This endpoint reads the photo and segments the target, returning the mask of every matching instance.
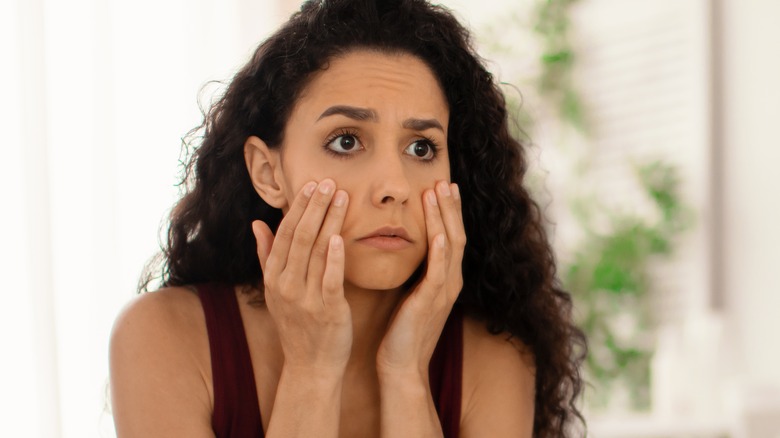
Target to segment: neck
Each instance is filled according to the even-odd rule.
[[[353,343],[349,366],[356,371],[363,369],[368,370],[374,370],[376,361],[376,355],[380,344],[386,332],[391,319],[396,309],[405,295],[404,289],[400,288],[389,290],[369,290],[345,283],[344,288],[346,298],[350,306],[353,324]]]

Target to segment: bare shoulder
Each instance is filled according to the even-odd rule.
[[[524,377],[529,377],[533,378],[534,358],[530,348],[521,341],[507,333],[493,334],[488,329],[486,323],[470,317],[464,317],[463,325],[464,339],[464,351],[467,356],[466,360],[476,366],[474,371],[483,374],[480,370],[493,367],[506,368],[506,372],[518,372]]]
[[[180,330],[185,331],[203,323],[202,310],[198,297],[193,289],[182,287],[171,287],[148,293],[140,294],[128,303],[120,313],[115,322],[112,337],[123,334],[128,331],[135,333],[134,328],[166,328],[170,330]]]
[[[110,340],[110,378],[112,405],[117,432],[121,436],[188,436],[199,437],[213,436],[210,426],[211,406],[210,363],[205,321],[198,296],[189,288],[169,288],[158,291],[139,295],[123,309],[115,321]]]
[[[207,354],[208,348],[205,320],[199,298],[192,289],[181,287],[173,287],[139,295],[127,304],[115,321],[111,336],[111,353],[133,353],[139,362],[144,357],[151,359],[152,353],[159,357],[162,349],[168,354],[186,354],[198,356],[204,348]]]
[[[463,328],[464,348],[463,371],[463,388],[461,426],[462,437],[480,436],[505,437],[531,436],[533,427],[535,392],[535,372],[534,357],[529,347],[507,333],[493,334],[489,332],[485,323],[465,316]]]

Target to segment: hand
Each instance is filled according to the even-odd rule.
[[[428,365],[444,325],[463,284],[461,264],[466,240],[461,208],[461,202],[457,185],[441,181],[436,184],[435,190],[427,190],[422,194],[428,240],[428,255],[425,275],[400,305],[380,346],[377,357],[377,368],[381,376],[390,373],[418,373],[427,381]]]
[[[253,222],[252,226],[257,242],[258,255],[263,273],[267,307],[277,327],[287,369],[294,369],[343,372],[350,355],[352,340],[352,325],[350,308],[344,296],[343,282],[344,270],[344,245],[340,233],[349,200],[347,193],[341,190],[335,192],[335,183],[327,178],[319,183],[311,182],[305,185],[295,198],[289,211],[282,219],[275,238],[267,225],[260,221]]]

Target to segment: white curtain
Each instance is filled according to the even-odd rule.
[[[201,120],[196,101],[199,89],[211,79],[229,79],[258,43],[291,9],[282,2],[238,0],[137,0],[132,2],[112,0],[1,0],[0,5],[0,82],[3,86],[0,120],[2,152],[0,156],[0,260],[2,300],[0,307],[0,422],[3,436],[52,438],[114,435],[105,395],[108,373],[107,347],[111,325],[122,306],[134,295],[142,265],[158,248],[158,231],[163,218],[177,196],[176,180],[180,138]]]

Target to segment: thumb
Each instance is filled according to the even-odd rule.
[[[258,258],[260,262],[261,268],[265,273],[265,266],[271,250],[274,239],[274,235],[266,223],[259,220],[252,221],[252,230],[256,240]]]

